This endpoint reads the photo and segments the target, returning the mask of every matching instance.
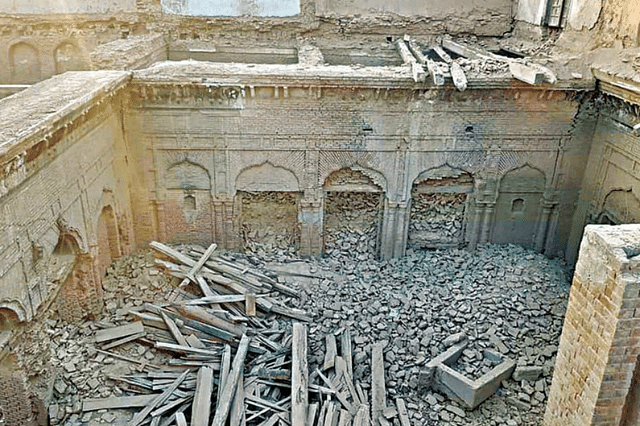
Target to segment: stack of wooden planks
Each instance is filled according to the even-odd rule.
[[[154,241],[151,246],[161,257],[155,264],[182,281],[167,302],[141,305],[129,311],[133,322],[97,331],[94,337],[100,353],[135,364],[138,373],[108,377],[129,395],[83,401],[83,411],[126,408],[137,410],[127,426],[149,425],[154,426],[185,425],[198,426],[306,426],[386,425],[402,409],[387,408],[385,399],[382,345],[373,348],[371,395],[367,392],[369,385],[353,381],[352,346],[349,329],[326,336],[326,353],[322,367],[309,374],[306,322],[312,319],[305,312],[287,306],[276,296],[297,297],[296,289],[288,287],[252,268],[237,264],[220,256],[212,258],[215,244],[204,251],[195,249],[186,254]],[[133,342],[151,347],[167,355],[163,364],[153,364],[143,358],[118,353],[118,347]],[[401,425],[408,425],[400,414]]]

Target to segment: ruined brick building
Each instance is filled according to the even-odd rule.
[[[333,234],[344,228],[368,233],[381,259],[403,256],[407,248],[475,247],[485,243],[514,243],[575,263],[586,224],[628,225],[640,221],[640,4],[634,0],[478,0],[424,1],[261,0],[232,2],[171,0],[48,1],[2,0],[0,4],[0,92],[7,97],[0,102],[0,324],[26,322],[54,302],[69,317],[101,308],[101,278],[110,261],[152,241],[212,243],[225,248],[275,247],[306,255],[319,255],[333,243]],[[623,236],[601,229],[583,248],[609,253],[610,278],[588,272],[605,262],[597,253],[578,265],[577,276],[585,289],[573,325],[564,329],[576,334],[561,347],[556,394],[552,392],[546,419],[549,424],[635,424],[638,339],[637,272],[638,230],[623,227]],[[606,313],[591,313],[583,307],[604,304]],[[605,297],[592,289],[609,279]],[[618,319],[630,320],[618,334]],[[575,352],[589,354],[576,364]]]

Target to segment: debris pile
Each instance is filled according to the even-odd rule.
[[[303,404],[316,424],[368,424],[376,418],[378,423],[400,425],[539,425],[549,387],[568,289],[565,269],[558,263],[517,246],[485,246],[476,252],[461,250],[409,251],[404,258],[378,262],[372,254],[376,236],[343,230],[331,253],[322,258],[299,259],[284,253],[207,255],[204,249],[193,246],[169,247],[153,243],[158,260],[146,255],[126,257],[111,266],[104,287],[109,298],[105,317],[73,325],[49,319],[45,329],[57,375],[53,383],[49,415],[52,424],[77,425],[120,424],[174,424],[193,419],[193,406],[210,400],[209,424],[220,410],[218,402],[230,403],[226,420],[244,418],[249,425],[297,424]],[[470,382],[482,382],[483,376],[510,359],[513,364],[513,377],[500,380],[491,397],[472,410],[451,390],[423,380],[439,357],[453,347],[458,351],[445,365]],[[235,372],[233,364],[246,344],[246,353]],[[308,400],[291,397],[302,394],[306,385]]]
[[[464,220],[464,214],[466,194],[417,193],[413,195],[409,228],[409,246],[413,248],[436,248],[456,247],[462,240],[462,224]]]

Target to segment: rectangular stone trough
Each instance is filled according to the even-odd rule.
[[[493,394],[497,389],[502,381],[510,377],[515,367],[515,362],[501,355],[495,354],[501,359],[501,363],[488,372],[477,379],[472,380],[451,368],[461,355],[467,345],[466,341],[453,346],[429,362],[426,367],[420,374],[419,383],[424,386],[445,394],[450,398],[459,401],[470,409],[475,408]]]

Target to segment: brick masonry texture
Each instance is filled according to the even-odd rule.
[[[588,225],[585,230],[572,286],[555,368],[545,419],[546,425],[618,425],[625,417],[630,416],[637,408],[629,393],[640,350],[640,317],[636,317],[636,311],[640,306],[640,264],[638,257],[640,253],[640,225],[623,225],[614,227],[598,225]]]

